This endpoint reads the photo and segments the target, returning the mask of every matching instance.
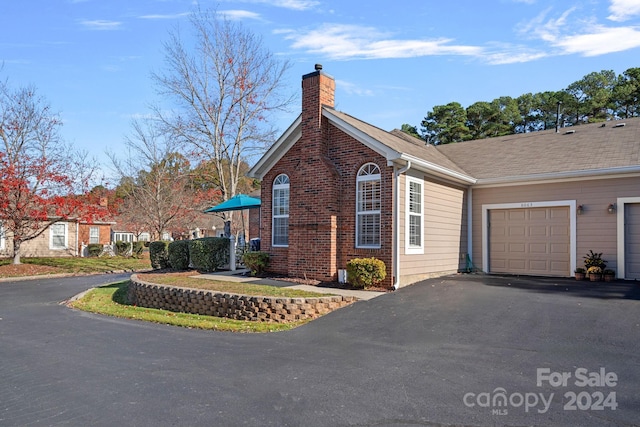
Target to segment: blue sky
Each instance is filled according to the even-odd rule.
[[[265,46],[274,54],[290,60],[293,66],[286,77],[291,92],[298,95],[291,112],[274,118],[275,125],[283,132],[300,112],[300,76],[312,71],[315,63],[322,63],[325,71],[336,78],[336,108],[389,131],[405,123],[417,125],[433,106],[458,101],[465,107],[477,101],[489,101],[500,96],[516,97],[524,93],[562,89],[590,72],[612,69],[618,74],[631,67],[640,67],[640,0],[551,1],[547,0],[447,1],[417,0],[382,1],[328,0],[282,0],[200,1],[201,8],[214,8],[262,37]],[[0,60],[5,64],[0,74],[14,85],[33,84],[62,116],[64,138],[108,165],[105,150],[120,151],[132,119],[148,113],[147,105],[158,99],[149,77],[151,72],[161,70],[163,62],[162,44],[171,29],[188,25],[187,15],[196,6],[189,0],[3,0],[0,22]]]

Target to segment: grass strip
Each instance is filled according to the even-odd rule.
[[[285,286],[283,287],[260,284],[254,284],[246,282],[237,282],[199,278],[195,277],[176,276],[169,274],[157,274],[150,273],[146,274],[137,274],[141,280],[152,283],[180,287],[207,290],[224,293],[230,293],[254,296],[293,298],[307,298],[329,296],[336,294],[321,293],[290,288]]]
[[[232,332],[255,333],[275,332],[289,330],[308,322],[310,320],[288,323],[274,323],[251,321],[243,321],[217,317],[184,313],[178,313],[157,309],[140,307],[129,305],[126,297],[129,281],[122,281],[90,290],[81,298],[70,303],[71,307],[84,311],[121,318],[132,319],[181,327]]]

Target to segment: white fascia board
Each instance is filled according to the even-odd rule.
[[[389,162],[398,159],[401,154],[378,141],[367,134],[355,128],[341,119],[332,114],[329,110],[323,108],[323,115],[327,118],[339,129],[360,142],[369,148],[375,151],[386,158]]]
[[[251,169],[247,172],[247,176],[262,180],[265,174],[282,158],[301,136],[301,131],[300,127],[301,123],[301,115],[299,115],[296,120],[292,123],[282,135],[269,149]]]
[[[518,176],[495,178],[478,179],[474,188],[491,187],[512,186],[525,184],[529,185],[534,184],[547,184],[551,182],[603,179],[620,178],[634,176],[640,176],[640,165],[631,166],[601,169],[585,170],[543,174],[535,174]]]
[[[403,154],[398,158],[405,161],[410,161],[413,169],[417,169],[446,179],[467,185],[472,185],[476,183],[476,179],[472,177],[449,169],[434,163],[426,161],[417,157],[405,154]]]

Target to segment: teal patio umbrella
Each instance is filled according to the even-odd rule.
[[[258,208],[261,206],[261,200],[244,194],[238,194],[230,199],[216,206],[210,207],[203,212],[208,213],[221,212],[247,209]]]

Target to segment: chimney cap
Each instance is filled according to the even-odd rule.
[[[315,67],[314,67],[316,71],[321,71],[323,68],[322,64],[317,63],[316,65],[315,63]]]

